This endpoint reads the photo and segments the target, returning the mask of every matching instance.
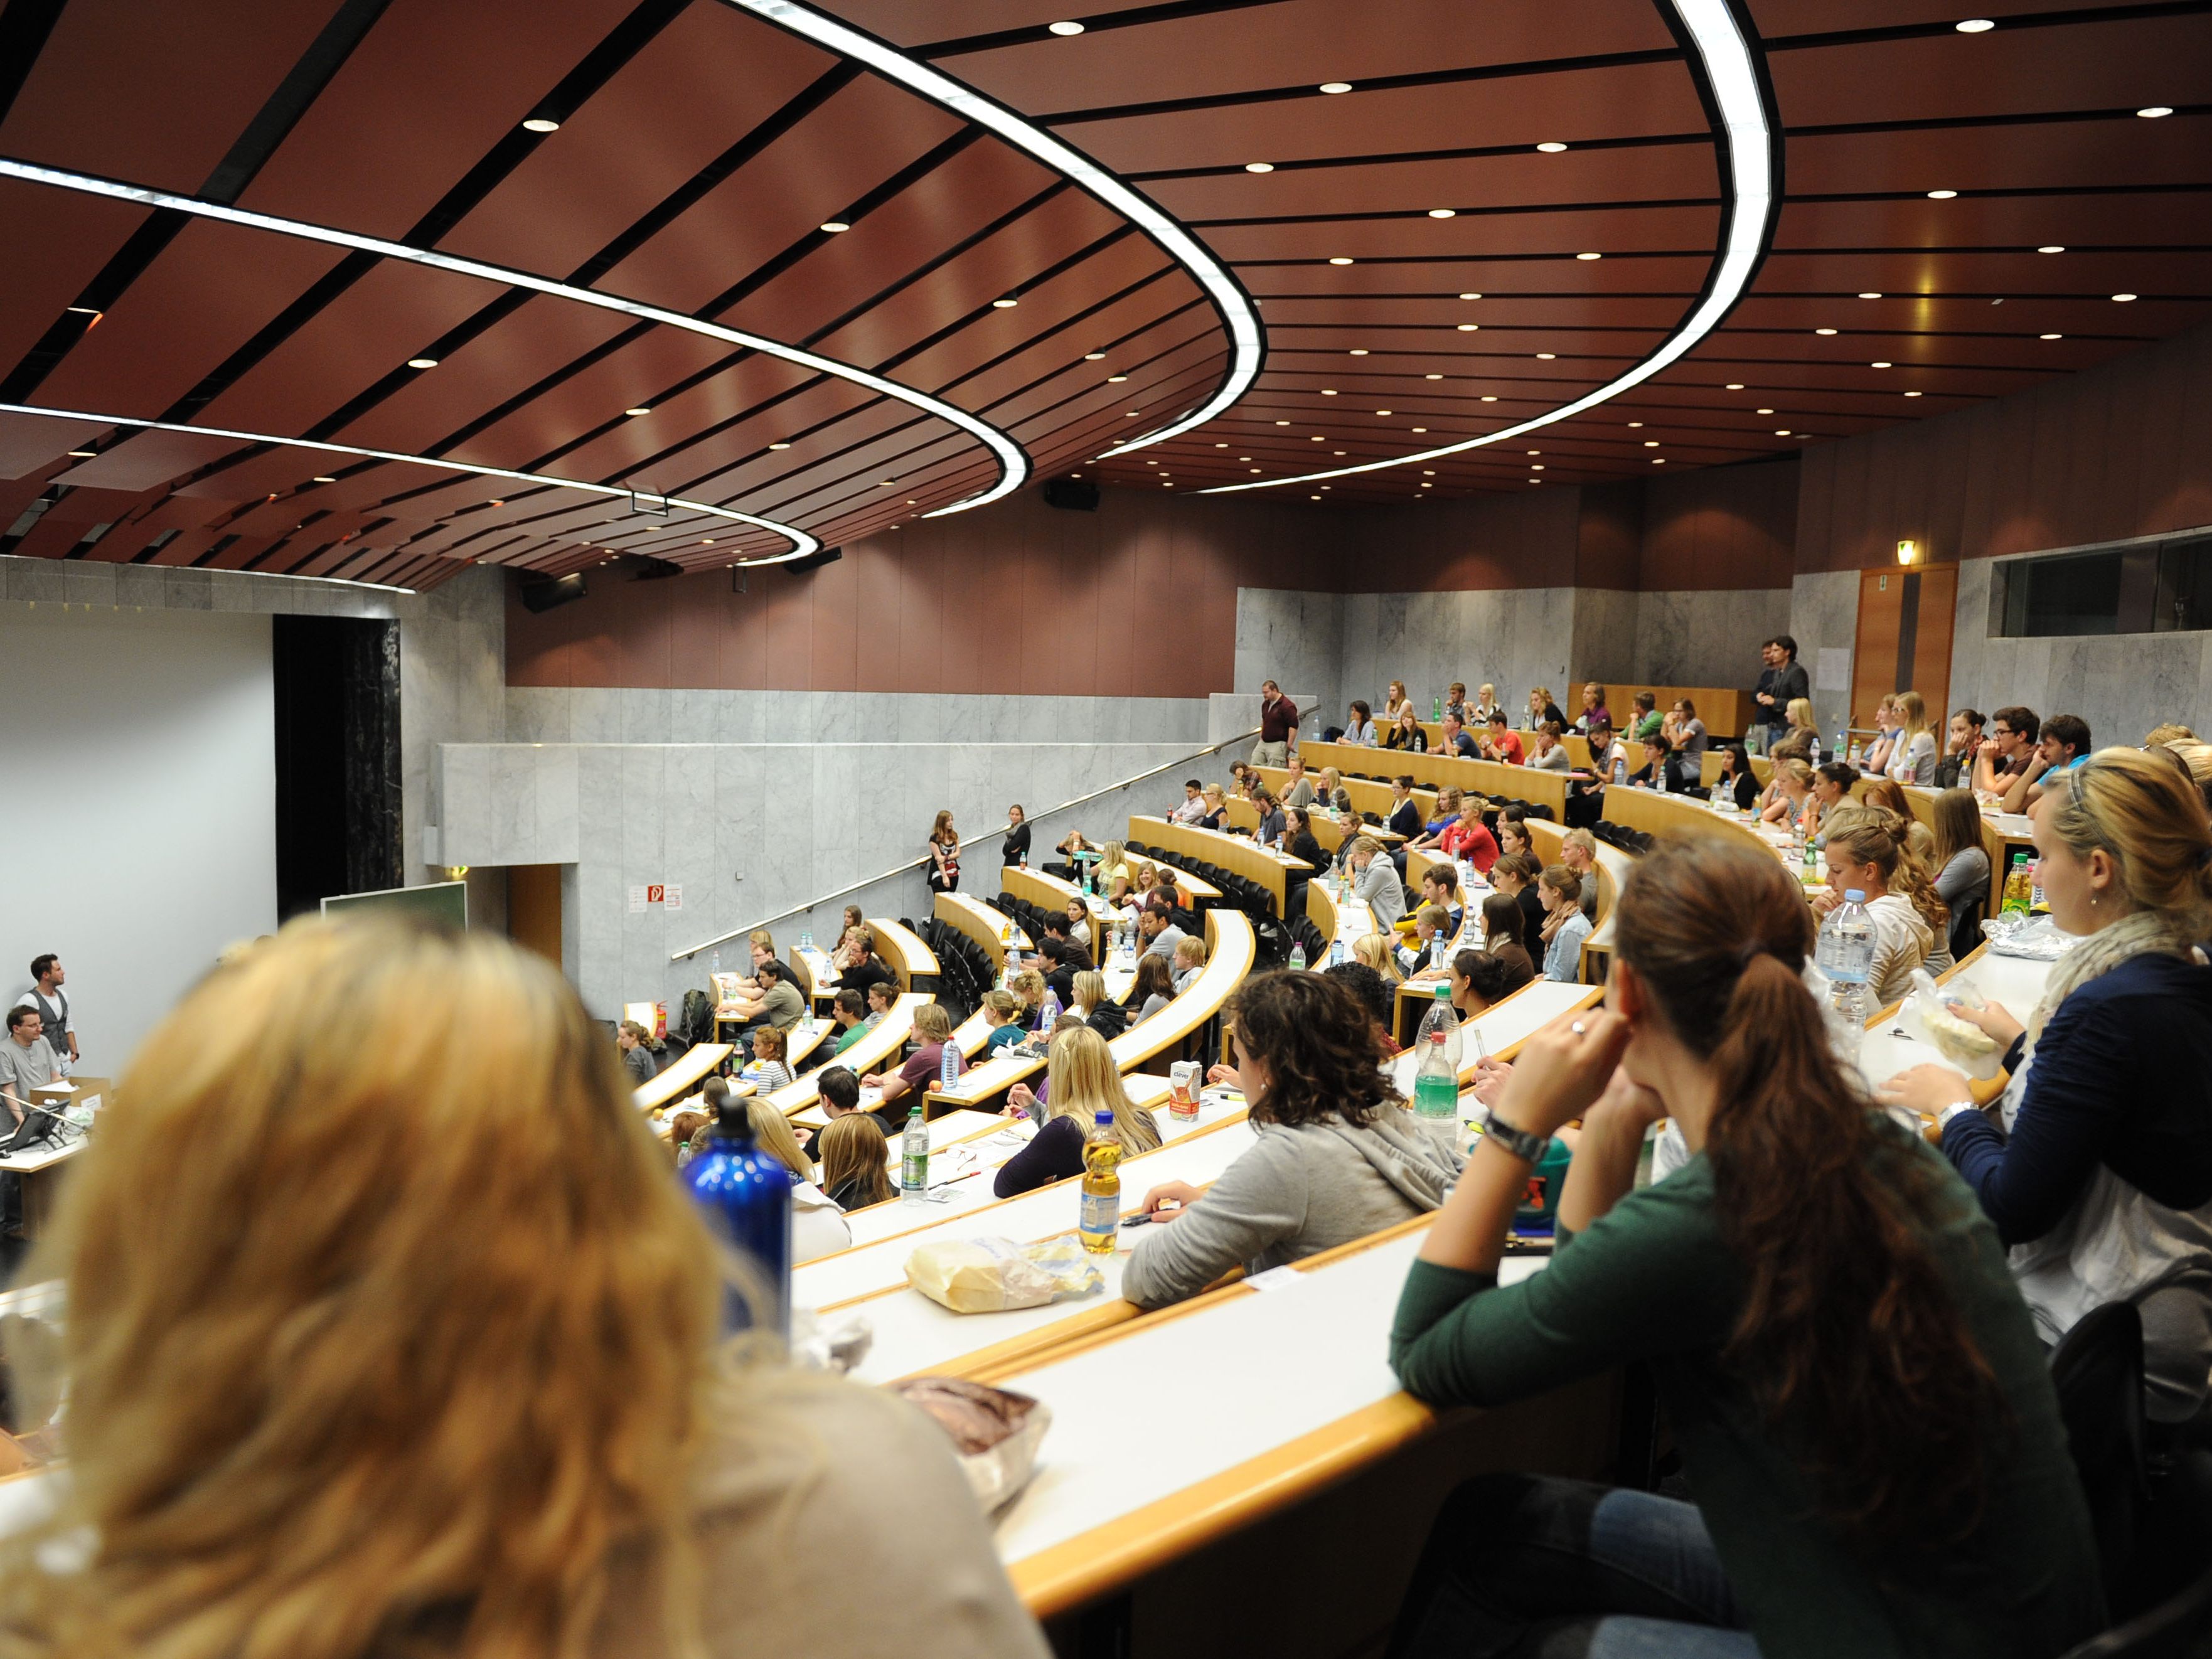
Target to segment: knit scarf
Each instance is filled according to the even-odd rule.
[[[2179,918],[2167,911],[2147,909],[2133,911],[2098,932],[2085,937],[2057,962],[2029,1023],[2023,1061],[2023,1070],[2049,1020],[2072,990],[2139,956],[2155,953],[2186,957],[2190,950],[2186,929]]]

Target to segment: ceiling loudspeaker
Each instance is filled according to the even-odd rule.
[[[532,613],[543,613],[586,596],[585,580],[581,573],[574,573],[551,580],[523,580],[518,586],[518,596],[526,610]]]
[[[1063,510],[1096,512],[1099,505],[1100,492],[1097,485],[1087,481],[1067,479],[1053,479],[1044,484],[1042,493],[1047,506]]]

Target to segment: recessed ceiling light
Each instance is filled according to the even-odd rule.
[[[1245,164],[1244,170],[1251,173],[1267,173],[1274,170],[1274,164],[1262,161],[1256,161]]]
[[[1887,361],[1875,361],[1869,363],[1871,368],[1878,369],[1887,369],[1893,367],[1893,363]]]
[[[1435,477],[1435,471],[1431,469],[1424,469],[1422,474],[1423,477]]]
[[[410,368],[419,370],[426,370],[438,366],[439,360],[424,357],[419,357],[407,360],[406,366]]]
[[[1564,152],[1569,148],[1564,142],[1548,141],[1538,143],[1535,148],[1540,153],[1554,154]]]
[[[1972,18],[1959,21],[1954,26],[1957,32],[1969,34],[1987,32],[1995,27],[1994,21],[1984,18]]]
[[[2052,341],[2060,339],[2063,337],[2061,333],[2052,332],[2040,334],[2039,338],[2045,341]]]
[[[1425,434],[1428,431],[1428,428],[1417,426],[1410,429],[1415,434]]]
[[[1863,300],[1878,300],[1883,296],[1879,291],[1862,291],[1856,296]]]
[[[851,229],[850,222],[832,220],[822,222],[819,228],[822,232],[830,234],[839,234]]]
[[[1240,462],[1249,462],[1253,458],[1248,455],[1237,457]]]
[[[1577,253],[1575,257],[1579,261],[1593,261],[1600,259],[1603,257],[1601,252],[1585,252]]]
[[[1286,419],[1274,421],[1274,423],[1278,426],[1287,426],[1291,423]]]
[[[1917,398],[1923,395],[1920,391],[1913,390],[1905,392],[1903,395],[1908,398]]]
[[[1540,472],[1547,469],[1544,464],[1538,463],[1532,465],[1530,469],[1532,472]]]
[[[1653,465],[1662,465],[1666,464],[1666,458],[1653,458],[1652,462]]]
[[[1379,409],[1373,411],[1376,416],[1389,416],[1394,411],[1388,409]]]
[[[1724,389],[1731,391],[1738,391],[1745,389],[1745,383],[1726,383]]]
[[[1310,495],[1310,500],[1318,501],[1323,499],[1319,494]]]
[[[1067,20],[1051,22],[1047,26],[1049,33],[1056,36],[1073,37],[1084,33],[1085,26],[1080,21]]]
[[[1556,360],[1556,354],[1547,352],[1541,352],[1534,354],[1537,359],[1544,361]]]
[[[1535,450],[1532,449],[1525,452],[1528,455],[1534,456],[1540,455],[1542,452],[1540,450]]]
[[[1332,455],[1337,457],[1344,457],[1348,452],[1340,451],[1333,451]]]
[[[879,480],[878,487],[896,487],[896,480]]]
[[[2112,297],[2115,302],[2131,302],[2136,300],[2138,296],[2133,293],[2116,293]]]
[[[1954,190],[1939,189],[1928,191],[1927,195],[1929,199],[1941,200],[1954,199],[1959,193]]]
[[[66,453],[68,457],[76,459],[90,459],[96,457],[97,452],[86,450],[72,450]]]
[[[1255,466],[1249,469],[1252,473],[1256,474],[1261,473],[1262,469]],[[1241,458],[1244,459],[1249,458]]]
[[[1428,374],[1424,376],[1425,380],[1433,381],[1439,381],[1444,377],[1439,374]]]
[[[1831,327],[1820,327],[1814,331],[1817,335],[1825,336],[1835,336],[1838,332],[1837,329]]]
[[[1643,447],[1659,447],[1659,441],[1643,441]]]
[[[1456,210],[1447,208],[1430,209],[1426,214],[1430,218],[1442,220],[1456,217]]]
[[[1493,394],[1484,394],[1479,399],[1484,402],[1494,402],[1498,401],[1498,398]]]
[[[1633,421],[1626,423],[1630,428],[1641,428],[1645,423],[1640,421]]]
[[[787,441],[775,441],[768,444],[768,448],[772,451],[781,451],[787,450],[792,447]]]
[[[1101,352],[1091,352],[1085,355],[1085,361],[1103,361],[1107,354]]]
[[[1013,308],[1018,306],[1018,301],[1013,297],[1008,296],[996,299],[992,301],[993,308]]]
[[[1776,412],[1772,408],[1759,408],[1755,412],[1760,415],[1771,415]]]
[[[1318,90],[1324,94],[1340,94],[1350,92],[1352,88],[1352,83],[1341,82],[1331,82],[1320,84]]]
[[[1480,325],[1471,324],[1455,325],[1455,331],[1479,331]]]
[[[1368,349],[1349,349],[1348,355],[1358,356],[1370,355]]]
[[[1225,442],[1216,442],[1213,447],[1224,448],[1229,446]]]
[[[626,409],[623,412],[626,416],[635,417],[645,416],[652,412],[649,407],[637,406]]]
[[[1347,266],[1355,263],[1352,258],[1340,256],[1329,258],[1328,263],[1333,265],[1342,266]]]
[[[1320,395],[1326,397],[1340,395],[1335,389],[1325,388],[1321,391]]]
[[[310,481],[318,483],[335,483],[337,480],[334,475],[317,475]],[[496,506],[503,503],[495,501],[491,504]]]
[[[2172,106],[2152,106],[2141,108],[2136,111],[2137,117],[2144,118],[2161,118],[2173,113]]]
[[[549,134],[559,130],[560,122],[544,118],[531,118],[521,122],[523,129],[532,133]]]
[[[702,544],[711,546],[715,544],[715,538],[701,538]]]
[[[1425,481],[1419,487],[1424,489],[1434,488],[1432,484]]]
[[[1460,300],[1465,301],[1478,301],[1483,298],[1483,295],[1479,292],[1462,292],[1457,296]]]
[[[1113,384],[1125,383],[1128,378],[1125,374],[1108,376],[1108,384]]]
[[[1790,429],[1777,429],[1774,434],[1779,436],[1787,436],[1791,435]]]

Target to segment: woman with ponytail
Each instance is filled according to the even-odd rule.
[[[1606,1008],[1527,1043],[1401,1293],[1390,1358],[1407,1389],[1437,1405],[1502,1406],[1637,1359],[1650,1364],[1698,1504],[1546,1477],[1488,1475],[1459,1489],[1441,1514],[1400,1618],[1392,1656],[1616,1653],[1696,1659],[1940,1655],[1950,1659],[2048,1659],[2100,1628],[2103,1609],[2095,1545],[2037,1335],[1987,1220],[1930,1148],[1880,1114],[1831,1050],[1820,1010],[1802,979],[1814,932],[1796,884],[1771,856],[1719,842],[1686,840],[1643,860],[1620,901]],[[1578,1118],[1584,1127],[1559,1203],[1555,1252],[1546,1271],[1506,1287],[1497,1281],[1507,1229],[1548,1137]],[[1648,1126],[1663,1115],[1680,1125],[1693,1157],[1666,1181],[1631,1191]]]
[[[1941,1124],[1941,1145],[1995,1224],[2045,1340],[2054,1343],[2094,1307],[2118,1300],[2137,1304],[2144,1319],[2147,1413],[2161,1422],[2189,1419],[2203,1402],[2212,1353],[2212,974],[2190,954],[2212,913],[2212,836],[2200,797],[2166,761],[2118,747],[2052,776],[2032,811],[2040,878],[2052,922],[2081,941],[2054,965],[2042,1000],[2025,1026],[2001,1006],[1954,1011],[2006,1046],[2009,1080],[1991,1115],[1972,1105],[1965,1077],[1944,1066],[1922,1065],[1890,1079],[1881,1096]]]
[[[1861,892],[1874,930],[1875,956],[1869,984],[1877,1002],[1885,1005],[1901,1000],[1910,989],[1911,971],[1924,965],[1940,941],[1944,941],[1943,967],[1948,967],[1948,915],[1921,866],[1907,854],[1902,826],[1894,816],[1881,809],[1839,808],[1831,816],[1824,853],[1830,886],[1812,900],[1816,916],[1824,918],[1854,890]]]

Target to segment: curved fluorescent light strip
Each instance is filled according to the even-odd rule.
[[[1695,43],[1730,140],[1727,240],[1703,301],[1656,350],[1615,380],[1558,409],[1484,436],[1389,459],[1285,477],[1210,487],[1197,494],[1231,493],[1300,484],[1405,466],[1470,451],[1528,434],[1603,404],[1672,366],[1716,328],[1745,290],[1765,250],[1773,203],[1771,136],[1750,49],[1723,0],[1669,0]]]
[[[993,133],[1072,180],[1145,231],[1195,278],[1212,302],[1232,344],[1230,369],[1212,397],[1192,412],[1107,452],[1108,456],[1121,455],[1160,442],[1201,425],[1233,404],[1256,380],[1264,354],[1263,332],[1256,310],[1243,288],[1213,255],[1176,220],[1092,159],[971,87],[906,55],[881,40],[792,0],[724,0],[873,70]]]
[[[12,414],[214,437],[427,467],[551,488],[568,489],[604,496],[626,498],[636,494],[629,488],[322,441],[267,434],[200,425],[140,419],[102,413],[0,403],[0,415]],[[791,551],[767,558],[734,562],[746,566],[785,562],[821,550],[819,539],[796,527],[723,507],[675,496],[661,497],[672,507],[738,522],[777,533],[793,543]],[[319,580],[351,580],[333,576]]]
[[[938,416],[981,441],[998,459],[1001,476],[992,489],[925,514],[933,518],[981,506],[1008,495],[1025,482],[1030,470],[1026,453],[1005,433],[957,406],[866,370],[786,343],[616,295],[571,285],[525,271],[319,225],[0,156],[0,176],[168,210],[369,253],[586,304],[742,347],[843,380]]]

